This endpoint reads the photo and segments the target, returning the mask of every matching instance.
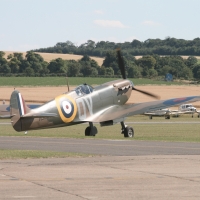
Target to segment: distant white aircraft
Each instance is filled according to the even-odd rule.
[[[148,115],[150,120],[151,119],[154,117],[158,117],[165,116],[165,119],[170,119],[171,112],[170,109],[160,109],[158,110],[145,112],[144,115]]]
[[[200,116],[200,111],[197,111],[196,107],[195,107],[191,104],[183,104],[179,106],[178,110],[172,110],[172,113],[173,115],[178,117],[179,116],[182,114],[192,114],[192,116],[193,118],[195,113],[199,114],[198,115],[198,119]]]
[[[192,114],[192,116],[193,118],[195,113],[199,114],[198,115],[198,119],[200,116],[200,111],[196,111],[198,110],[191,104],[183,104],[179,106],[178,110],[163,109],[152,111],[145,112],[144,115],[148,115],[150,120],[151,119],[154,117],[159,117],[164,116],[166,120],[167,119],[170,119],[170,116],[178,117],[183,114]]]

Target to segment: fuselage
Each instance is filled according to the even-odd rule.
[[[86,84],[81,85],[77,87],[73,90],[69,92],[65,93],[46,103],[38,108],[32,109],[28,112],[29,117],[26,116],[19,119],[21,126],[15,126],[13,123],[13,127],[18,131],[25,131],[33,129],[52,128],[54,127],[67,126],[90,121],[94,115],[99,117],[103,111],[110,107],[114,105],[122,105],[126,103],[130,97],[132,89],[132,82],[128,80],[124,79],[125,80],[117,80],[105,83],[101,85],[97,86],[93,88]],[[56,117],[30,117],[43,113],[52,113],[56,114]]]

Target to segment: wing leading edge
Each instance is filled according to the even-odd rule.
[[[142,103],[133,104],[117,105],[112,106],[97,114],[88,118],[85,120],[83,121],[96,122],[101,122],[123,118],[134,115],[143,114],[146,112],[149,112],[174,106],[184,103],[190,103],[198,101],[200,101],[200,96],[190,96],[188,97],[176,98],[172,99],[155,101]]]

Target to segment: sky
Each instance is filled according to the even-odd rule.
[[[78,46],[88,41],[86,40],[92,40],[96,42],[100,41],[121,42],[137,40],[144,41],[148,39],[164,39],[167,37],[174,37],[178,39],[192,40],[200,36],[200,27],[199,23],[200,15],[200,0],[0,0],[1,11],[0,12],[0,51],[23,51],[54,46],[56,43],[70,41]]]

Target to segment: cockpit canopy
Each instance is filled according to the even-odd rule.
[[[79,86],[75,88],[76,94],[79,96],[92,93],[93,92],[93,88],[90,86],[86,84],[83,84],[79,85]]]

